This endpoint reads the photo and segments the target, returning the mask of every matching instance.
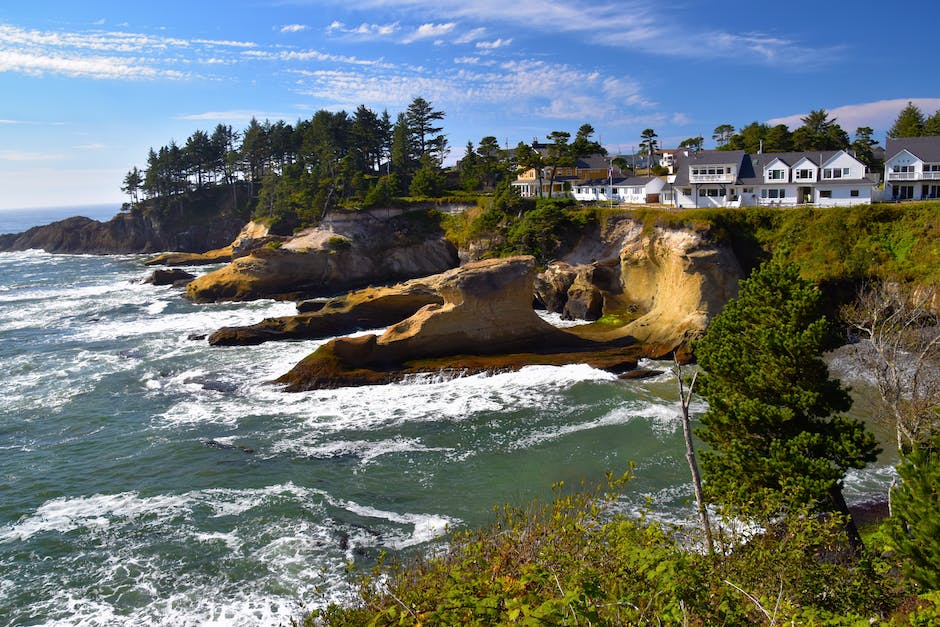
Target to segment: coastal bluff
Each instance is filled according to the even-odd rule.
[[[526,365],[584,363],[618,373],[634,369],[639,358],[665,358],[675,353],[682,361],[690,358],[690,342],[703,333],[708,322],[735,293],[742,271],[730,248],[712,240],[707,234],[689,229],[646,228],[631,219],[613,221],[577,246],[566,261],[537,275],[534,258],[526,256],[474,261],[426,281],[444,302],[428,304],[380,334],[332,339],[277,380],[291,390],[385,383],[418,373],[435,372],[467,373],[518,369]],[[586,295],[600,303],[596,322],[559,330],[541,319],[533,308],[533,299],[552,302],[554,310],[570,313],[569,303]],[[570,279],[552,280],[552,274],[569,273]]]
[[[372,212],[333,211],[316,226],[304,229],[289,237],[253,248],[227,265],[200,277],[187,286],[186,297],[195,302],[236,301],[263,298],[297,299],[336,294],[374,284],[382,284],[436,274],[458,265],[457,249],[444,236],[437,223],[428,217],[427,211],[419,210],[388,217]]]
[[[152,201],[144,201],[140,206],[122,212],[105,222],[79,216],[31,228],[24,232],[0,235],[0,252],[40,249],[50,253],[77,254],[123,254],[154,253],[168,250],[199,253],[227,246],[238,234],[247,220],[247,214],[236,207],[228,189],[218,188],[191,194],[185,200],[169,201],[162,205]]]

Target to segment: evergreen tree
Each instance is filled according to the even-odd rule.
[[[123,180],[121,190],[130,196],[132,204],[135,205],[139,203],[139,191],[142,187],[143,183],[143,177],[139,169],[135,165],[127,174]]]
[[[769,128],[765,134],[763,148],[765,152],[787,152],[793,150],[792,135],[787,126],[783,124],[779,124]]]
[[[723,124],[716,127],[713,132],[712,138],[716,143],[718,149],[725,149],[735,132],[734,126],[727,124]]]
[[[755,121],[744,127],[737,133],[731,136],[728,142],[724,147],[731,150],[742,150],[750,154],[755,154],[762,151],[763,147],[763,141],[769,131],[769,127],[765,124]]]
[[[554,182],[559,167],[570,167],[574,161],[569,143],[570,137],[570,133],[563,131],[553,131],[546,137],[549,141],[548,147],[544,158],[546,167],[549,167],[549,197],[552,197]]]
[[[940,136],[940,109],[931,116],[925,120],[924,127],[924,136]]]
[[[874,148],[879,142],[872,137],[874,130],[870,127],[858,127],[855,132],[855,139],[850,148],[854,151],[856,156],[866,167],[870,171],[879,171],[881,163],[876,161],[874,154]]]
[[[509,169],[505,159],[505,151],[501,150],[495,136],[486,136],[481,139],[476,151],[479,158],[480,169],[486,185],[489,189],[495,189],[499,178],[503,174]]]
[[[677,148],[684,149],[688,149],[694,152],[700,151],[703,147],[704,139],[702,136],[693,137],[682,140]]]
[[[864,467],[878,452],[874,438],[858,421],[836,414],[847,411],[852,403],[847,391],[838,381],[831,379],[821,353],[836,345],[824,313],[822,293],[812,284],[800,278],[796,266],[767,262],[740,284],[740,293],[711,322],[705,336],[695,345],[695,354],[705,373],[700,391],[709,403],[698,435],[711,447],[702,454],[706,497],[730,513],[766,521],[807,506],[842,513],[852,523],[840,488],[847,469]],[[847,527],[850,539],[861,544],[852,524]]]
[[[909,101],[906,107],[900,111],[894,123],[887,133],[888,138],[901,138],[922,136],[924,132],[925,119],[923,114],[918,107]]]
[[[570,149],[571,155],[575,158],[580,158],[595,155],[606,155],[607,151],[600,143],[593,139],[595,131],[592,125],[585,123],[580,126],[571,145]]]
[[[647,156],[647,167],[652,169],[655,157],[655,153],[658,147],[657,136],[656,132],[651,128],[646,128],[641,134],[641,140],[639,144],[640,154]]]
[[[812,111],[801,119],[803,125],[794,131],[792,137],[793,149],[800,151],[813,151],[846,149],[849,145],[848,135],[837,123],[835,118],[830,118],[828,112],[822,109]]]
[[[482,185],[483,176],[481,158],[476,151],[472,141],[468,141],[466,148],[464,157],[459,162],[461,184],[464,189],[468,191],[474,191],[479,189]]]
[[[424,154],[420,160],[421,165],[415,173],[409,188],[409,192],[412,196],[425,197],[439,197],[443,191],[444,185],[444,178],[434,158],[429,154]]]
[[[445,157],[447,145],[446,137],[440,133],[444,128],[434,125],[444,119],[444,111],[435,110],[431,103],[420,97],[416,97],[408,107],[406,117],[411,145],[411,155],[415,161],[419,160],[423,155],[428,154],[435,158],[440,166]]]
[[[940,438],[936,438],[930,446],[916,445],[913,451],[903,457],[897,471],[901,481],[891,492],[892,515],[888,522],[888,531],[895,549],[903,560],[906,574],[926,590],[940,590],[940,519],[937,515],[937,503],[940,496]]]

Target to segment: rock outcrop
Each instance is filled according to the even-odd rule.
[[[642,344],[647,357],[663,357],[688,346],[689,341],[703,332],[709,319],[735,296],[742,271],[730,247],[717,242],[706,233],[688,228],[647,228],[641,223],[627,216],[615,216],[593,237],[587,238],[562,261],[550,264],[537,281],[537,299],[549,309],[569,318],[595,319],[605,315],[624,321],[620,326],[602,325],[578,331],[584,336],[602,341],[631,336]]]
[[[201,253],[183,252],[170,252],[161,254],[144,261],[145,265],[152,266],[156,265],[171,266],[194,265],[207,265],[230,262],[235,258],[247,255],[253,250],[273,241],[281,241],[287,238],[269,235],[267,226],[250,220],[241,230],[233,242],[226,246]]]
[[[433,281],[416,280],[392,286],[362,289],[318,303],[316,309],[308,300],[302,312],[297,315],[265,319],[257,324],[238,327],[225,327],[211,334],[208,339],[209,344],[222,346],[239,345],[253,345],[274,340],[301,339],[318,339],[352,333],[358,330],[384,327],[398,322],[414,314],[425,305],[443,303],[443,299],[433,285]]]
[[[201,276],[187,286],[187,297],[197,302],[244,300],[268,297],[293,299],[338,293],[372,284],[382,284],[435,274],[456,266],[458,262],[456,249],[443,236],[436,224],[430,223],[423,211],[383,219],[379,213],[339,211],[328,215],[317,227],[304,230],[279,245],[267,245],[253,249],[245,256],[233,260],[229,265]]]
[[[195,275],[177,268],[178,269],[160,269],[154,270],[148,278],[144,280],[144,283],[152,284],[156,286],[164,286],[168,285],[179,286],[183,286],[187,283],[195,278]]]
[[[51,253],[96,254],[116,254],[149,253],[170,250],[189,252],[201,252],[226,246],[239,232],[247,217],[232,206],[231,193],[227,188],[201,190],[185,198],[166,200],[166,205],[158,206],[155,201],[146,201],[143,207],[121,213],[105,223],[80,216],[32,228],[22,233],[0,236],[0,251],[17,251],[31,249],[42,249]]]
[[[388,382],[414,372],[439,371],[470,371],[513,369],[529,364],[585,362],[620,371],[636,367],[636,352],[631,340],[624,338],[602,342],[593,341],[554,327],[541,319],[531,307],[536,263],[531,256],[473,262],[444,274],[437,280],[437,290],[444,302],[425,306],[412,316],[388,328],[381,336],[369,335],[331,340],[278,380],[294,390]]]

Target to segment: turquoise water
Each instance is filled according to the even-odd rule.
[[[443,380],[422,377],[403,384],[290,394],[269,383],[321,343],[316,341],[271,343],[255,347],[213,348],[202,337],[220,326],[249,323],[294,311],[291,303],[190,304],[176,290],[140,283],[148,273],[141,256],[56,256],[29,251],[0,254],[0,619],[0,624],[115,625],[271,625],[302,615],[304,609],[349,597],[351,587],[344,567],[349,561],[368,568],[380,551],[416,551],[440,537],[447,525],[479,525],[489,520],[492,505],[547,495],[554,481],[600,480],[605,470],[622,471],[634,460],[637,474],[620,504],[627,511],[640,511],[651,497],[659,517],[680,522],[692,517],[673,383],[668,376],[628,383],[585,366],[527,368],[517,373]],[[849,477],[847,498],[858,501],[884,489],[891,474],[884,464]]]

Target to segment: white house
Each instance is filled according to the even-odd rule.
[[[885,180],[885,198],[896,200],[923,199],[940,199],[940,136],[888,139],[886,143]]]
[[[597,201],[636,204],[658,203],[663,201],[661,195],[666,183],[661,177],[621,177],[590,179],[579,181],[572,186],[572,193],[575,199],[582,201]]]
[[[747,154],[742,151],[722,151],[711,150],[680,154],[674,186],[676,206],[686,208],[703,207],[780,206],[790,207],[805,204],[824,206],[865,204],[872,202],[872,189],[875,182],[865,174],[865,165],[844,150],[832,151]]]

